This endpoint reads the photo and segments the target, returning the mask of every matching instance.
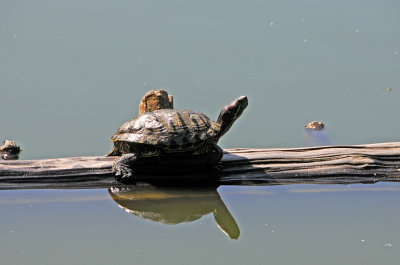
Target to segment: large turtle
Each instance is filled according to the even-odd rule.
[[[150,112],[146,112],[123,124],[111,139],[114,143],[114,147],[108,156],[122,156],[114,161],[112,170],[117,180],[126,181],[132,181],[135,170],[144,164],[149,165],[156,169],[158,163],[165,166],[163,169],[178,169],[185,170],[215,167],[221,159],[223,155],[223,150],[217,145],[218,139],[229,130],[233,123],[242,113],[248,104],[248,100],[246,96],[241,96],[223,108],[216,122],[209,119],[205,114],[189,110],[175,109],[161,109]]]

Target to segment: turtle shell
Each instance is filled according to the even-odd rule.
[[[184,146],[187,144],[195,144],[207,140],[216,141],[218,132],[220,131],[220,126],[202,113],[188,110],[174,109],[162,109],[142,114],[123,124],[111,139],[114,142],[119,141],[165,147],[166,148],[173,146]]]

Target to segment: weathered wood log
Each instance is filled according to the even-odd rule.
[[[330,146],[278,149],[226,149],[222,160],[223,170],[222,175],[219,181],[223,184],[271,184],[294,183],[341,183],[391,181],[400,181],[400,142],[348,146]],[[116,183],[111,175],[111,167],[115,157],[97,156],[99,157],[76,157],[36,160],[0,161],[0,188],[20,187],[22,183],[28,184],[32,187],[54,186],[61,187],[94,187],[105,186]],[[139,179],[153,180],[162,178],[179,180],[184,179],[188,180],[201,179],[205,174],[188,174],[190,175],[164,176],[139,176]]]

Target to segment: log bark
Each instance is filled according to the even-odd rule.
[[[400,142],[348,146],[328,146],[297,148],[262,148],[254,149],[242,148],[225,150],[222,162],[223,170],[218,183],[222,184],[268,185],[294,183],[349,183],[387,181],[400,181]],[[75,157],[35,160],[0,161],[0,189],[27,187],[66,187],[89,188],[101,187],[116,183],[111,175],[111,167],[115,157],[96,156],[98,157]],[[206,174],[200,173],[198,174],[178,175],[174,176],[168,175],[160,177],[155,175],[139,176],[140,180],[198,180],[206,179]]]

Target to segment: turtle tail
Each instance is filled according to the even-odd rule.
[[[114,144],[114,146],[113,149],[105,156],[121,156],[122,154]]]

